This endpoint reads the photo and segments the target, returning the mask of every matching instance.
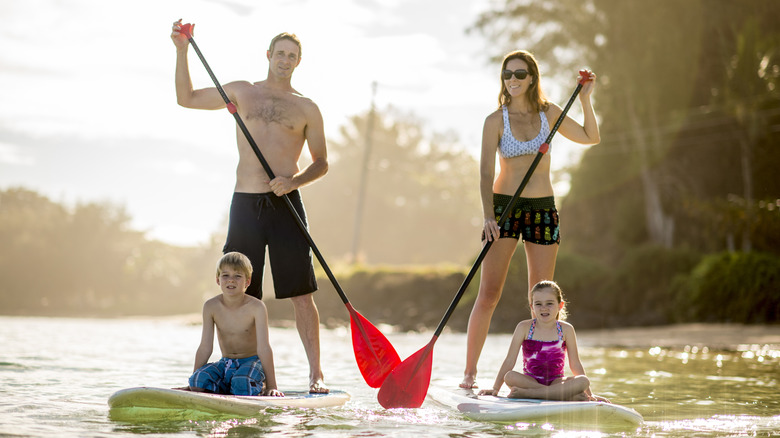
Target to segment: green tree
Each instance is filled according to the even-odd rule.
[[[696,221],[703,217],[691,213],[689,206],[708,199],[725,199],[732,193],[751,193],[738,187],[777,187],[766,175],[753,169],[750,150],[735,151],[733,131],[738,131],[754,149],[774,137],[770,122],[749,128],[759,100],[764,111],[778,107],[776,89],[778,65],[775,53],[780,3],[766,0],[739,2],[724,0],[659,1],[647,2],[617,0],[565,0],[541,3],[524,0],[507,0],[481,16],[473,26],[505,49],[518,47],[531,48],[550,71],[569,72],[588,64],[599,74],[599,89],[595,95],[597,112],[602,119],[602,144],[589,148],[572,177],[572,189],[561,207],[578,218],[568,234],[582,250],[619,257],[623,249],[646,241],[670,247],[698,234]],[[741,108],[743,124],[735,114],[723,108]],[[742,179],[734,170],[734,161],[742,161]],[[778,191],[769,191],[763,200],[777,199]]]
[[[61,259],[53,252],[61,243],[55,229],[58,224],[67,223],[68,214],[65,208],[34,192],[19,187],[0,192],[0,278],[2,282],[0,289],[0,304],[3,309],[31,308],[49,305],[43,291],[55,291],[57,286],[47,271]]]
[[[367,165],[360,254],[360,261],[375,264],[467,263],[479,241],[480,210],[478,187],[478,164],[451,133],[428,133],[417,117],[389,110],[376,112],[371,135],[372,149]],[[340,131],[340,139],[329,141],[330,170],[324,179],[304,189],[306,206],[311,213],[310,223],[314,240],[334,253],[341,259],[350,261],[358,196],[369,121],[368,114],[355,115]]]
[[[724,83],[723,93],[716,95],[715,100],[722,102],[722,106],[735,118],[741,134],[738,136],[745,211],[745,226],[742,233],[742,251],[750,252],[753,246],[751,237],[754,233],[754,220],[756,209],[754,182],[754,167],[755,145],[761,142],[762,138],[768,130],[769,124],[763,106],[773,97],[778,98],[780,79],[780,36],[776,33],[763,34],[759,20],[754,17],[748,17],[734,32],[736,39],[733,44],[722,44],[724,51],[722,58],[726,62],[724,66],[728,83]]]
[[[13,188],[0,192],[0,308],[4,314],[77,315],[165,314],[196,312],[202,303],[204,292],[213,291],[214,265],[220,251],[213,246],[200,248],[179,248],[146,239],[143,233],[131,229],[129,216],[123,207],[105,203],[89,203],[68,207],[58,204],[39,194],[23,188]]]

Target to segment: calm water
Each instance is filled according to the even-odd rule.
[[[246,419],[208,417],[170,421],[120,422],[109,420],[106,399],[116,390],[136,386],[184,386],[191,371],[201,328],[182,319],[124,319],[116,320],[0,317],[0,437],[112,437],[141,435],[167,437],[249,437],[275,433],[284,436],[376,436],[464,437],[521,436],[649,436],[666,437],[699,436],[767,436],[780,434],[780,351],[754,346],[738,351],[713,351],[706,349],[625,349],[588,347],[587,335],[581,335],[581,355],[596,392],[642,413],[647,423],[638,430],[619,433],[593,431],[539,424],[504,425],[469,421],[428,401],[417,410],[385,410],[376,402],[376,391],[364,384],[354,363],[349,335],[346,329],[322,331],[323,365],[329,385],[352,393],[352,400],[342,407],[312,411],[288,410]],[[271,329],[279,385],[282,390],[305,389],[308,371],[297,332],[292,329]],[[445,332],[436,343],[432,386],[455,386],[463,370],[464,335]],[[490,336],[480,365],[482,386],[490,385],[508,346],[509,335]],[[392,334],[388,336],[403,359],[429,342],[431,334]]]

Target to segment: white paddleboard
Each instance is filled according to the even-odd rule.
[[[529,399],[512,399],[494,396],[478,396],[470,389],[452,389],[430,388],[428,395],[433,401],[462,413],[467,417],[474,420],[496,422],[535,422],[584,426],[627,427],[635,427],[643,423],[643,416],[634,410],[617,404],[601,402],[577,401],[556,401]]]
[[[159,411],[160,416],[170,416],[173,412],[166,413],[163,411],[191,411],[208,413],[247,416],[253,416],[271,407],[284,408],[319,408],[340,406],[346,403],[350,398],[349,393],[337,390],[332,390],[327,394],[311,394],[305,391],[284,391],[285,397],[263,396],[238,396],[213,394],[176,389],[148,387],[137,387],[120,390],[111,395],[108,401],[110,413],[116,416],[132,416],[134,412],[138,413],[149,414],[153,411]]]

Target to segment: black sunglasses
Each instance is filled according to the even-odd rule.
[[[502,76],[504,80],[509,80],[514,75],[517,79],[522,80],[526,78],[529,74],[528,70],[523,69],[519,69],[514,71],[508,70],[503,70],[502,72]]]

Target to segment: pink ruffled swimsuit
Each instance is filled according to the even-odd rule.
[[[522,348],[523,354],[524,374],[534,378],[543,385],[548,386],[555,380],[564,376],[564,367],[566,348],[566,344],[564,340],[560,322],[556,321],[558,336],[558,341],[541,341],[532,339],[536,322],[536,318],[532,322],[527,338],[523,341]]]

